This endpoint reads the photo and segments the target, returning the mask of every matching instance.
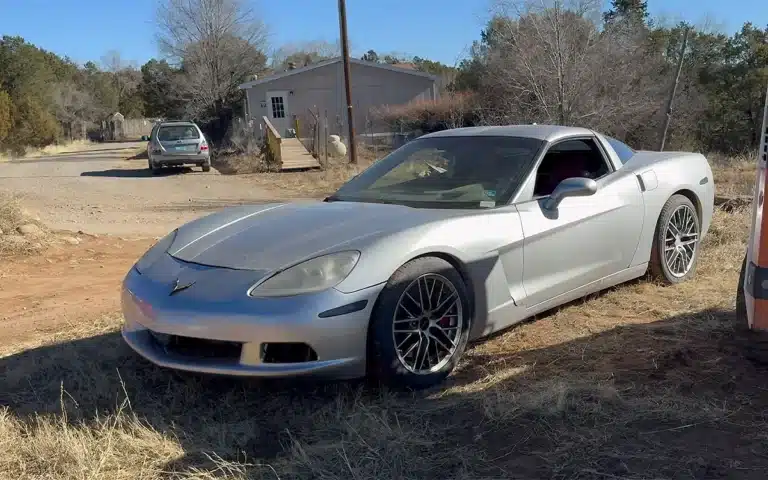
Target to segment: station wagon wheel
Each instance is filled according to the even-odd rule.
[[[421,257],[405,264],[393,275],[380,295],[371,317],[371,326],[369,330],[369,372],[375,377],[394,386],[416,389],[425,388],[438,384],[453,370],[466,346],[470,327],[469,300],[463,278],[456,269],[445,260],[435,257]]]
[[[393,337],[398,358],[405,368],[414,374],[429,374],[440,370],[450,359],[456,351],[459,341],[463,316],[463,309],[454,285],[442,275],[429,273],[421,276],[409,284],[401,295],[393,317]]]
[[[672,196],[663,207],[658,221],[651,258],[651,270],[654,275],[669,284],[675,284],[686,280],[694,274],[698,257],[700,234],[700,222],[694,205],[687,197],[678,194]]]

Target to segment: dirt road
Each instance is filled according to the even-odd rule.
[[[101,234],[114,234],[128,237],[159,236],[192,219],[231,205],[273,201],[276,195],[255,184],[248,176],[226,176],[214,171],[203,173],[198,169],[173,169],[156,176],[150,174],[145,157],[130,159],[145,143],[100,143],[78,151],[47,157],[24,159],[0,163],[0,189],[20,196],[25,207],[53,229],[79,231]]]
[[[133,263],[154,241],[152,237],[162,236],[180,224],[231,205],[274,201],[279,198],[249,175],[229,176],[216,172],[202,173],[199,168],[173,169],[154,176],[148,171],[146,156],[137,154],[145,143],[90,144],[79,151],[0,163],[0,192],[17,195],[25,209],[53,230],[82,231],[86,234],[74,235],[82,242],[77,245],[55,245],[38,255],[3,259],[0,271],[0,353],[6,348],[16,348],[42,338],[58,337],[64,332],[74,333],[81,325],[90,325],[94,320],[118,311],[120,282]]]

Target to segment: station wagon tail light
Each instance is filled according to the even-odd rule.
[[[208,145],[205,143],[204,143],[200,146],[200,150],[203,151],[207,151],[208,149]]]

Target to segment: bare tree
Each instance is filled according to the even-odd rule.
[[[183,70],[182,81],[180,87],[191,102],[193,114],[203,114],[207,112],[219,112],[237,93],[237,86],[251,74],[260,72],[265,63],[264,48],[266,44],[266,28],[255,12],[242,0],[163,0],[158,9],[157,18],[159,29],[158,41],[162,51]]]
[[[133,62],[126,62],[122,57],[119,51],[115,50],[109,50],[106,54],[101,57],[101,62],[105,71],[111,73],[117,99],[117,105],[120,109],[126,97],[135,91],[138,87],[141,81],[141,74],[138,70]]]
[[[279,70],[287,68],[289,62],[293,62],[297,68],[326,59],[341,56],[341,48],[339,40],[333,43],[322,40],[306,42],[292,43],[280,46],[272,52],[270,62],[271,69]]]
[[[65,134],[69,139],[78,138],[84,134],[85,130],[85,125],[91,120],[95,119],[98,115],[106,113],[96,107],[96,103],[91,95],[86,91],[71,82],[63,82],[52,85],[50,89],[50,93],[53,106],[52,112],[63,128]]]
[[[483,82],[488,94],[484,97],[494,99],[488,110],[493,121],[553,123],[599,127],[611,126],[646,115],[656,96],[647,94],[649,90],[657,89],[652,66],[645,60],[645,36],[628,25],[617,25],[599,29],[601,2],[596,0],[500,0],[495,3],[493,28],[488,37],[489,46],[487,74]]]

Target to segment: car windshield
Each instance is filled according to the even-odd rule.
[[[159,141],[168,141],[187,140],[198,139],[199,136],[196,128],[191,125],[174,125],[172,126],[162,126],[159,130],[158,135]]]
[[[467,209],[472,208],[492,208],[506,203],[524,180],[544,142],[533,138],[505,136],[451,136],[422,138],[413,141],[394,151],[342,186],[329,200],[400,204],[414,207]]]

